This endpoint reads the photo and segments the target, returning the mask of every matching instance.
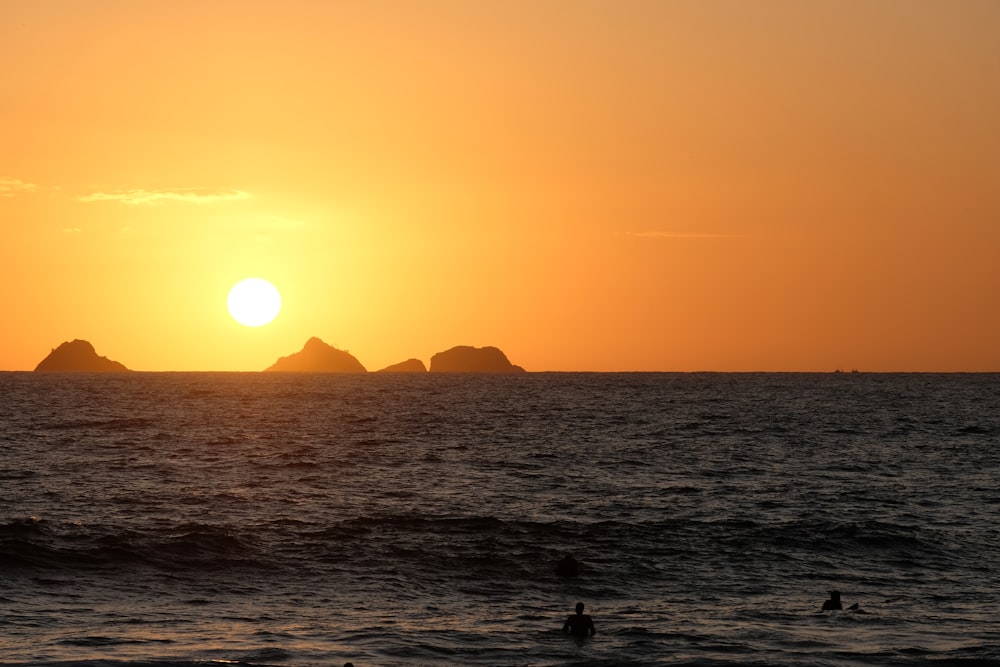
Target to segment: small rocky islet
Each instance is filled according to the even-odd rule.
[[[98,355],[93,345],[85,340],[77,339],[63,343],[54,349],[34,368],[35,372],[127,372],[131,370],[121,363]]]

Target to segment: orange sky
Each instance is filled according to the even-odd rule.
[[[317,336],[355,355],[370,370],[461,344],[498,346],[527,370],[1000,371],[1000,3],[989,0],[708,1],[634,0],[283,2],[6,0],[0,14],[0,369],[30,370],[58,343],[80,337],[135,370],[260,370]],[[267,278],[281,290],[285,306],[273,324],[253,330],[233,322],[225,308],[227,290],[247,275]]]

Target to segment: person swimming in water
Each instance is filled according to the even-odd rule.
[[[842,604],[840,598],[840,591],[830,591],[830,599],[823,602],[822,611],[837,610],[842,610]]]
[[[584,609],[584,605],[582,602],[577,604],[575,609],[576,613],[568,617],[562,628],[562,632],[571,634],[577,637],[582,637],[593,636],[596,632],[591,616],[583,613]]]

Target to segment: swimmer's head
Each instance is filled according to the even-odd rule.
[[[584,609],[584,604],[581,602],[576,604],[576,611],[578,614],[582,614]]]

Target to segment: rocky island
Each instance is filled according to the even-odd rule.
[[[353,356],[349,352],[335,348],[316,337],[312,337],[305,344],[302,350],[291,355],[279,358],[276,363],[266,369],[265,372],[317,372],[340,373],[367,373],[365,367]]]
[[[525,373],[524,369],[511,363],[503,352],[497,348],[491,346],[479,348],[468,346],[456,346],[446,351],[435,354],[431,359],[429,373]]]
[[[427,372],[427,368],[421,360],[413,358],[387,367],[379,370],[380,373],[423,373]]]
[[[429,370],[421,360],[414,358],[380,369],[379,373],[488,373],[500,374],[525,373],[524,369],[511,363],[503,352],[495,347],[457,346],[432,356]],[[349,352],[335,348],[316,337],[311,337],[301,351],[281,358],[271,366],[264,372],[356,373],[367,373],[366,368]]]
[[[35,372],[127,372],[130,370],[119,362],[98,355],[93,345],[85,340],[76,339],[72,341],[66,342],[55,348],[35,367]]]

